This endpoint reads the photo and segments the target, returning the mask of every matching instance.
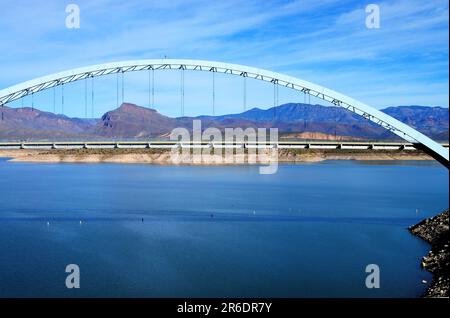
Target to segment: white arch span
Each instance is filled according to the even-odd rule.
[[[241,65],[210,61],[177,59],[153,59],[149,60],[133,60],[94,65],[70,70],[41,77],[0,90],[0,105],[4,105],[22,97],[56,86],[88,78],[100,76],[134,71],[178,69],[214,72],[218,72],[261,80],[290,88],[320,98],[337,106],[343,107],[373,122],[394,133],[403,139],[414,144],[427,152],[439,161],[448,167],[449,159],[449,150],[416,130],[388,115],[370,106],[345,95],[310,82],[286,75],[266,70]]]

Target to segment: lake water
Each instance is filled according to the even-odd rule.
[[[433,162],[411,162],[371,163],[342,161],[295,165],[282,165],[275,175],[259,175],[257,166],[202,167],[105,164],[49,164],[15,163],[0,160],[0,297],[29,296],[48,297],[208,297],[416,297],[421,295],[427,286],[421,280],[430,281],[431,275],[420,269],[420,258],[428,252],[429,245],[408,233],[407,226],[449,207],[448,170]],[[81,273],[81,289],[67,289],[65,267],[72,263],[79,265]],[[368,289],[365,285],[365,266],[376,263],[380,269],[380,289]]]

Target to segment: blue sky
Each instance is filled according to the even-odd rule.
[[[308,1],[214,0],[115,1],[111,0],[79,1],[36,0],[32,1],[0,1],[2,12],[0,39],[0,87],[4,88],[32,78],[76,67],[119,60],[169,57],[213,60],[254,66],[292,75],[338,91],[378,108],[389,106],[413,104],[448,107],[449,93],[449,21],[448,0],[353,1],[336,0]],[[211,114],[211,78],[209,73],[186,73],[185,103],[186,115]],[[156,107],[160,112],[172,116],[180,116],[179,73],[161,72],[156,79]],[[216,114],[239,112],[243,110],[242,79],[219,75],[216,79]],[[95,117],[116,107],[115,77],[96,79]],[[134,73],[126,76],[126,101],[146,106],[148,98],[146,73]],[[273,105],[273,90],[271,85],[248,80],[247,107],[269,107]],[[65,87],[65,113],[71,116],[84,116],[84,84],[75,83]],[[380,6],[381,24],[380,29],[367,29],[365,8],[370,2]],[[66,7],[70,2],[80,6],[81,29],[66,29]],[[52,92],[48,91],[35,95],[35,106],[45,110],[53,110]],[[280,102],[303,102],[303,97],[287,89],[279,89]],[[24,105],[30,105],[30,99],[24,99]],[[20,106],[19,101],[10,106]]]

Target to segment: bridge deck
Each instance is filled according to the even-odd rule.
[[[352,142],[322,141],[279,141],[275,144],[268,142],[264,143],[240,142],[226,142],[212,143],[207,141],[182,143],[174,141],[91,141],[87,142],[81,141],[73,141],[69,142],[0,142],[0,149],[84,149],[138,148],[153,148],[157,149],[178,147],[203,148],[265,148],[294,149],[312,149],[371,150],[416,150],[415,145],[411,143],[391,142]],[[447,148],[449,147],[448,143],[441,145]]]

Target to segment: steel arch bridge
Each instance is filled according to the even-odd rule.
[[[390,116],[368,105],[340,93],[310,82],[290,76],[262,69],[241,65],[211,61],[179,59],[149,59],[147,60],[133,60],[99,64],[65,71],[41,77],[0,90],[0,106],[32,94],[54,87],[76,81],[106,75],[137,71],[152,70],[183,70],[216,72],[264,81],[296,90],[323,100],[344,108],[371,121],[407,141],[414,144],[416,148],[423,150],[449,168],[449,150],[430,138]]]

